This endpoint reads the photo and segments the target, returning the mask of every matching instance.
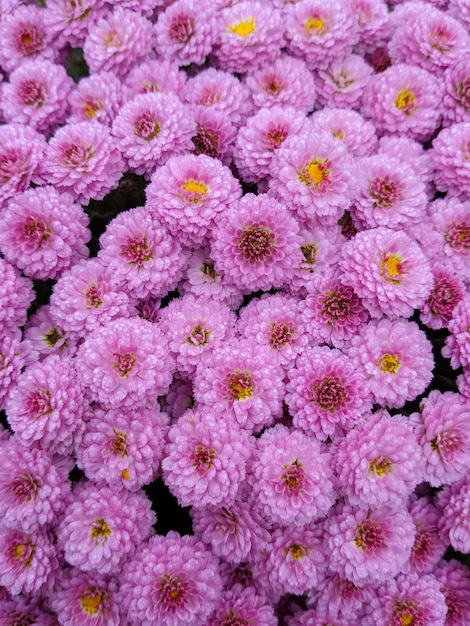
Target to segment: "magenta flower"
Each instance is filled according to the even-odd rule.
[[[335,137],[342,140],[348,151],[352,156],[356,157],[369,156],[376,151],[377,145],[377,138],[374,126],[371,122],[367,121],[356,111],[343,108],[326,108],[315,112],[310,118],[314,129],[319,132],[328,132]]]
[[[31,347],[32,351],[37,354],[40,360],[52,354],[62,354],[70,356],[74,356],[76,349],[77,340],[63,329],[57,326],[50,316],[50,305],[43,305],[31,316],[24,330],[24,337],[26,341]]]
[[[163,409],[170,417],[172,422],[174,422],[178,419],[189,409],[193,408],[195,404],[193,393],[193,387],[192,382],[180,376],[178,372],[176,372],[167,394],[161,401],[161,405]]]
[[[452,125],[442,130],[433,142],[430,153],[431,157],[431,162],[435,170],[435,180],[436,188],[440,191],[448,191],[456,195],[465,194],[466,196],[470,195],[470,174],[468,166],[468,160],[470,157],[470,121]]]
[[[420,574],[434,573],[436,565],[442,559],[447,548],[447,542],[440,537],[438,531],[438,525],[441,515],[441,511],[429,497],[424,497],[417,499],[411,499],[409,510],[415,524],[416,530],[415,541],[413,546],[408,568],[413,572]]]
[[[360,56],[356,54],[351,54],[334,60],[325,68],[320,68],[314,74],[316,90],[318,101],[321,105],[333,108],[358,109],[361,105],[363,93],[367,86],[373,71],[372,67]]]
[[[359,41],[355,48],[358,52],[373,52],[380,45],[389,40],[391,34],[390,17],[387,4],[382,0],[351,0],[350,5],[351,9],[356,19],[359,32]]]
[[[4,410],[5,406],[5,402],[12,389],[16,386],[16,382],[18,377],[25,365],[31,358],[31,351],[28,347],[27,342],[21,342],[21,332],[19,328],[14,330],[2,330],[0,338],[0,410]]]
[[[253,588],[242,589],[238,588],[237,589],[225,590],[216,607],[212,615],[206,623],[209,626],[217,626],[235,624],[256,624],[256,626],[276,626],[279,622],[275,615],[273,607],[260,597]]]
[[[288,372],[289,382],[287,386],[286,402],[293,417],[293,425],[322,441],[328,438],[341,436],[352,428],[353,424],[369,411],[371,407],[369,388],[364,375],[360,373],[347,356],[338,350],[325,347],[316,347],[306,350],[297,360],[294,368]]]
[[[127,490],[121,490],[117,494],[109,487],[99,487],[89,481],[78,485],[73,493],[73,497],[57,527],[58,546],[63,551],[65,560],[70,564],[82,570],[103,574],[116,574],[120,572],[123,565],[133,556],[137,549],[153,532],[152,526],[155,521],[155,515],[151,509],[151,502],[143,492],[132,493]]]
[[[41,599],[35,597],[27,599],[21,596],[11,597],[4,587],[5,599],[0,600],[0,612],[6,624],[24,623],[27,624],[29,622],[35,626],[57,626],[57,617],[48,611],[43,611],[40,607],[42,606]],[[0,4],[4,5],[5,1]]]
[[[455,308],[463,298],[465,291],[465,287],[459,275],[444,265],[436,264],[432,268],[434,282],[432,291],[428,299],[421,308],[420,313],[420,319],[422,323],[433,329],[439,329],[448,326],[452,318],[453,312]]]
[[[31,280],[20,275],[18,269],[2,258],[0,258],[0,334],[3,335],[15,331],[21,326],[25,324],[27,317],[27,311],[34,298],[33,286]]]
[[[265,431],[257,443],[257,447],[251,465],[251,473],[248,477],[251,496],[250,501],[253,508],[261,513],[269,523],[285,526],[304,526],[326,515],[334,502],[335,497],[333,486],[329,455],[321,453],[320,444],[297,430],[291,430],[279,424]]]
[[[232,160],[233,144],[237,131],[230,118],[223,113],[204,106],[199,105],[191,107],[191,112],[194,117],[196,128],[191,140],[193,145],[192,152],[197,155],[203,154],[213,158],[221,160],[224,165],[230,165]]]
[[[176,62],[162,59],[148,59],[133,68],[125,78],[125,86],[130,94],[131,99],[137,95],[151,92],[174,93],[183,101],[186,90],[186,75],[184,71],[180,70]]]
[[[470,593],[470,577],[467,566],[453,559],[447,562],[442,561],[439,566],[433,573],[441,585],[441,593],[443,593],[447,607],[446,621],[446,625],[451,626],[462,626],[470,620],[470,605],[469,601]]]
[[[200,411],[188,411],[171,428],[168,434],[168,443],[162,463],[162,469],[164,482],[183,507],[193,505],[197,507],[229,505],[235,501],[239,487],[245,476],[245,466],[251,452],[251,442],[249,436],[236,423],[231,423],[220,414],[213,413],[207,408]]]
[[[470,525],[468,521],[468,512],[470,504],[470,482],[468,474],[464,478],[449,485],[445,485],[443,490],[438,495],[438,506],[440,510],[439,527],[440,534],[443,541],[450,544],[454,549],[463,553],[468,553],[470,550]]]
[[[90,333],[80,347],[77,356],[78,369],[83,386],[87,389],[90,398],[106,408],[153,406],[156,396],[163,395],[168,391],[174,368],[173,358],[168,352],[167,341],[159,327],[141,318],[119,319],[114,320]]]
[[[216,607],[222,592],[222,583],[218,570],[218,561],[205,547],[202,543],[189,536],[180,537],[176,532],[171,531],[165,536],[154,536],[147,544],[142,546],[132,561],[125,565],[121,579],[120,601],[131,626],[138,626],[146,624],[167,624],[173,626],[205,626],[209,616]]]
[[[311,609],[304,611],[300,610],[295,613],[293,617],[287,618],[287,626],[322,626],[331,622],[332,618],[329,609],[323,610]],[[361,626],[360,618],[355,618],[351,616],[345,617],[339,616],[334,619],[334,626]]]
[[[470,74],[469,67],[470,55],[468,51],[460,58],[448,67],[444,73],[444,82],[445,92],[443,100],[443,115],[445,125],[450,125],[454,123],[466,122],[470,122]]]
[[[107,126],[111,126],[122,105],[123,99],[123,89],[120,80],[112,73],[103,71],[81,79],[77,86],[70,94],[68,99],[71,113],[68,119],[68,123],[73,123],[93,120],[101,123]]]
[[[468,307],[470,300],[470,294],[465,293],[464,297],[458,302],[453,310],[451,320],[449,323],[448,328],[451,334],[445,338],[445,344],[442,350],[442,355],[450,360],[452,368],[456,369],[461,366],[466,367],[470,366],[470,347],[469,343],[470,327],[469,320],[470,316]]]
[[[373,594],[373,586],[368,584],[357,586],[352,582],[336,574],[329,572],[325,577],[320,580],[318,585],[309,591],[307,602],[307,606],[315,606],[320,614],[327,615],[330,619],[334,619],[337,626],[341,623],[335,620],[342,619],[355,618],[363,613],[363,608],[370,600]],[[351,622],[348,622],[347,626],[351,626]]]
[[[48,29],[55,40],[55,44],[58,48],[62,48],[68,44],[74,47],[83,47],[84,41],[91,26],[94,26],[99,19],[104,18],[108,12],[104,0],[80,0],[79,2],[67,0],[48,0],[45,13]]]
[[[457,377],[457,385],[460,393],[465,397],[470,398],[470,368],[464,368],[463,373]]]
[[[149,53],[152,47],[152,37],[153,31],[151,22],[137,12],[116,6],[112,12],[108,12],[106,16],[90,26],[83,47],[84,57],[91,72],[112,71],[120,77],[124,77],[132,67],[144,59]]]
[[[90,238],[90,232],[87,227],[89,220],[82,207],[74,203],[72,195],[68,193],[58,193],[54,187],[49,185],[28,190],[14,197],[0,215],[0,248],[4,256],[9,262],[13,263],[28,276],[34,279],[57,279],[62,272],[90,254],[86,244]]]

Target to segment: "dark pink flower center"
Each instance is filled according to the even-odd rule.
[[[268,131],[265,135],[264,139],[265,141],[266,149],[271,152],[278,149],[288,136],[288,130],[280,126],[276,126]]]
[[[440,316],[445,323],[447,323],[451,320],[453,311],[458,302],[462,299],[462,290],[460,289],[458,284],[453,282],[445,276],[435,278],[435,283],[428,302],[429,308],[432,314]]]
[[[411,561],[419,563],[426,563],[432,555],[435,542],[434,538],[437,532],[437,529],[433,532],[426,528],[421,530],[417,526],[414,545],[412,550]]]
[[[195,449],[190,456],[192,463],[198,473],[203,474],[205,473],[212,467],[214,459],[216,458],[217,454],[215,449],[204,446],[198,445]]]
[[[103,286],[95,283],[91,283],[87,288],[85,292],[85,304],[88,309],[95,308],[99,308],[103,303],[102,297],[104,292]]]
[[[454,89],[455,99],[458,104],[467,111],[470,112],[470,76],[466,76],[465,78],[454,85]]]
[[[170,40],[176,43],[184,44],[188,43],[194,33],[194,20],[188,15],[183,13],[174,17],[169,28],[168,35]]]
[[[275,97],[279,96],[282,91],[284,90],[285,86],[283,82],[277,75],[271,75],[266,77],[265,81],[262,86],[263,90],[270,95]]]
[[[402,194],[401,191],[401,186],[396,183],[389,175],[382,178],[375,178],[369,182],[369,194],[373,200],[373,208],[388,208],[401,199]]]
[[[449,52],[455,44],[456,38],[454,33],[445,25],[439,23],[434,26],[429,33],[428,40],[432,48],[437,50],[443,54]]]
[[[26,156],[19,148],[6,148],[0,155],[0,184],[5,184],[15,175],[17,175],[26,164]]]
[[[33,216],[29,216],[26,220],[23,226],[23,235],[34,248],[39,248],[50,239],[51,231],[49,226],[45,224],[41,218]]]
[[[10,613],[8,616],[9,621],[6,622],[6,626],[33,626],[37,623],[37,619],[33,613],[17,613],[15,610],[14,613]]]
[[[378,551],[385,547],[386,543],[386,537],[383,527],[377,522],[367,518],[356,526],[356,530],[354,538],[355,544],[356,546],[364,551]]]
[[[45,85],[33,79],[22,81],[22,83],[18,86],[18,97],[21,103],[38,108],[43,104],[47,96],[47,91]]]
[[[393,604],[391,626],[425,626],[428,620],[424,620],[421,608],[413,602],[409,600],[402,601],[397,601]]]
[[[16,32],[16,49],[24,56],[28,56],[36,54],[41,51],[44,42],[45,34],[33,26],[24,25]]]
[[[249,626],[253,624],[253,621],[250,619],[249,621],[243,618],[239,613],[234,611],[233,609],[229,609],[226,615],[216,621],[217,626]]]
[[[272,348],[277,350],[281,349],[287,345],[295,342],[295,329],[291,327],[287,324],[283,322],[273,323],[270,329],[270,338],[269,343]]]
[[[445,588],[443,591],[445,595],[445,599],[447,607],[446,621],[450,624],[458,624],[463,623],[464,616],[468,615],[469,602],[467,597],[462,597],[451,589]]]
[[[272,257],[275,249],[275,236],[271,229],[261,225],[254,224],[241,231],[238,237],[238,249],[244,261],[251,264],[266,262]]]
[[[448,461],[449,461],[453,458],[454,454],[458,453],[466,447],[462,441],[460,433],[450,430],[443,430],[432,439],[430,443],[431,449],[438,452],[441,457]]]
[[[254,382],[252,377],[248,371],[243,371],[237,370],[233,373],[228,375],[226,381],[226,388],[229,398],[235,401],[245,400],[252,397],[254,389]]]
[[[218,89],[212,86],[207,86],[203,91],[199,99],[199,104],[208,107],[212,106],[220,101],[220,94]]]
[[[169,613],[173,613],[182,607],[183,607],[188,598],[189,586],[182,576],[171,573],[164,574],[157,586],[156,593],[160,607]]]
[[[148,297],[147,299],[139,302],[136,307],[139,317],[153,323],[156,321],[158,306],[158,304]]]
[[[333,413],[346,403],[349,399],[349,395],[342,380],[335,376],[330,375],[316,381],[314,383],[311,388],[310,401],[315,403],[323,410]]]
[[[37,389],[28,395],[26,402],[27,411],[33,419],[38,419],[52,412],[51,403],[51,394],[48,390],[42,389]]]
[[[231,576],[231,581],[233,585],[240,584],[244,588],[253,586],[253,575],[251,570],[246,563],[241,563],[232,571]]]
[[[89,160],[94,155],[91,146],[85,146],[81,144],[75,143],[73,144],[68,144],[61,146],[60,150],[61,160],[66,167],[70,169],[75,169],[87,165]]]
[[[353,304],[360,304],[352,288],[338,285],[330,291],[326,291],[319,296],[320,312],[322,316],[329,324],[334,325],[349,319],[354,309]]]
[[[25,472],[14,479],[11,484],[11,488],[12,492],[17,499],[21,501],[30,501],[34,498],[36,498],[40,487],[40,483],[31,473]]]
[[[284,470],[281,476],[281,481],[285,488],[287,495],[290,496],[298,495],[305,487],[305,473],[301,463],[297,459],[293,463],[284,465]]]
[[[212,333],[204,327],[199,324],[194,326],[192,331],[186,340],[189,343],[194,346],[202,346],[207,344],[209,336]]]
[[[445,239],[448,244],[452,247],[458,250],[463,252],[465,250],[470,249],[470,222],[461,221],[453,224],[445,234]]]
[[[118,456],[123,457],[127,454],[128,446],[127,437],[125,433],[119,430],[113,429],[116,436],[110,439],[109,446],[109,450],[114,456]]]
[[[219,140],[214,131],[208,128],[198,124],[197,126],[196,135],[191,138],[194,145],[193,153],[197,155],[204,154],[213,158],[217,158],[219,154]]]
[[[137,359],[134,353],[121,353],[115,352],[112,356],[112,363],[113,367],[118,373],[122,377],[127,378],[134,368],[136,364]]]
[[[130,235],[120,247],[121,255],[131,264],[137,265],[139,267],[143,267],[144,264],[153,258],[153,252],[146,236],[136,236],[132,237]]]
[[[147,141],[149,141],[153,139],[159,135],[161,127],[159,122],[156,120],[151,112],[144,112],[137,117],[134,121],[134,133],[139,137]]]

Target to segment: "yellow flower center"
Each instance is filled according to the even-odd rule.
[[[380,369],[382,373],[389,373],[396,374],[400,367],[400,361],[397,357],[397,355],[393,355],[386,353],[378,360],[377,365]]]
[[[300,181],[310,187],[312,186],[312,182],[317,188],[325,182],[326,182],[330,172],[328,168],[328,161],[315,158],[313,158],[310,162],[307,167],[302,170],[299,175]]]
[[[408,613],[406,613],[402,615],[400,624],[402,625],[400,626],[412,626],[413,622],[414,624],[414,620],[413,616]]]
[[[303,546],[295,544],[293,544],[290,548],[290,553],[292,558],[296,560],[299,560],[304,558],[304,557],[308,555],[309,549]]]
[[[182,189],[190,195],[186,199],[195,204],[197,204],[202,197],[208,193],[208,187],[204,184],[196,180],[190,179],[183,186],[182,184]]]
[[[414,94],[410,91],[408,86],[404,86],[406,87],[398,93],[395,102],[395,106],[400,110],[405,110],[406,114],[410,115],[416,107],[416,100]]]
[[[80,598],[80,604],[84,613],[91,615],[97,615],[102,608],[104,593],[97,591],[95,587],[88,587],[85,594]]]
[[[112,532],[104,518],[99,518],[101,519],[96,519],[91,528],[91,538],[96,539],[102,538],[104,542],[108,540],[107,539],[112,533]]]
[[[128,469],[127,468],[123,470],[122,469],[120,476],[125,480],[129,480],[130,478],[130,473]]]
[[[20,559],[22,556],[24,552],[24,546],[21,544],[19,544],[14,547],[14,555],[16,559]]]
[[[339,130],[332,132],[332,135],[340,139],[344,139],[345,138],[345,134],[343,130]]]
[[[228,27],[231,32],[241,37],[246,37],[255,32],[255,19],[253,15],[249,20],[243,20],[235,24],[229,25]]]
[[[382,477],[390,473],[393,469],[393,465],[389,458],[382,456],[378,456],[370,463],[369,468],[369,472],[377,474],[377,476]]]
[[[316,18],[309,18],[305,23],[305,29],[308,31],[315,31],[313,30],[320,32],[323,30],[324,26],[324,21],[323,19],[319,17],[314,17]]]
[[[236,401],[243,401],[253,396],[253,379],[248,371],[242,372],[240,370],[236,370],[233,374],[228,377],[227,384],[227,390],[230,398]]]

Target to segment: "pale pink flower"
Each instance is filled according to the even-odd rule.
[[[123,90],[121,82],[112,72],[107,72],[103,71],[92,74],[91,76],[82,78],[76,87],[70,94],[68,99],[71,113],[68,119],[69,123],[81,122],[92,120],[97,121],[107,126],[111,126],[122,105],[123,99]]]

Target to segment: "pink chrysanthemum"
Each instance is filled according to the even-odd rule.
[[[427,497],[411,500],[409,511],[415,524],[416,530],[415,541],[413,546],[408,568],[413,572],[420,574],[432,573],[438,562],[442,559],[447,548],[447,542],[443,541],[438,532],[438,523],[441,516],[441,512],[431,499]]]
[[[333,62],[341,59],[351,52],[352,46],[358,41],[359,36],[355,18],[348,3],[339,4],[331,0],[320,2],[320,0],[306,0],[293,6],[286,16],[286,36],[288,43],[288,51],[295,56],[303,58],[306,62],[310,69],[324,69]]]
[[[436,188],[440,191],[448,191],[456,195],[464,194],[466,196],[470,196],[470,170],[468,163],[470,156],[470,121],[456,124],[442,130],[433,142],[430,153],[431,157],[431,162],[435,170],[435,180]]]
[[[2,43],[0,54],[0,65],[5,71],[10,72],[27,60],[38,58],[48,60],[54,60],[56,49],[52,42],[52,34],[46,23],[46,13],[42,8],[34,6],[18,6],[10,13],[3,15],[0,21],[0,39]]]
[[[270,593],[266,588],[262,586],[261,581],[252,573],[252,565],[246,562],[243,562],[237,565],[230,564],[224,561],[220,561],[220,573],[225,588],[234,590],[242,588],[254,589],[258,596],[268,599],[272,604],[280,598],[273,593]]]
[[[465,554],[470,552],[470,525],[468,520],[470,508],[470,476],[467,474],[464,478],[449,485],[445,485],[443,490],[438,495],[438,505],[441,515],[439,521],[439,529],[441,537],[445,542],[450,544],[455,550]]]
[[[222,271],[230,280],[243,290],[250,291],[260,289],[280,288],[287,284],[295,269],[301,263],[300,242],[297,223],[285,206],[273,198],[263,195],[246,194],[241,200],[227,209],[216,225],[212,234],[211,253],[217,269]]]
[[[269,186],[290,208],[301,220],[326,220],[329,224],[334,223],[340,218],[344,210],[349,206],[355,185],[352,160],[341,140],[324,132],[317,134],[311,131],[309,133],[288,138],[276,152],[271,165],[271,178]]]
[[[203,355],[211,350],[218,344],[233,336],[236,317],[226,304],[210,299],[197,298],[189,293],[182,298],[173,300],[159,315],[159,323],[169,342],[169,348],[176,360],[177,369],[183,374],[193,376],[198,365]]]
[[[17,124],[6,124],[0,126],[0,207],[4,206],[9,199],[27,188],[31,182],[41,183],[41,167],[47,147],[44,137],[28,127]]]
[[[287,626],[323,626],[332,624],[331,620],[334,619],[333,626],[361,626],[360,618],[338,616],[335,618],[332,617],[329,609],[323,610],[312,609],[304,611],[299,610],[291,617],[287,617],[286,622]]]
[[[194,380],[194,396],[196,401],[231,420],[250,431],[260,431],[263,427],[271,425],[275,417],[282,414],[282,402],[284,398],[283,368],[272,361],[271,350],[244,340],[232,340],[216,346],[197,370]]]
[[[50,599],[51,606],[57,615],[58,622],[70,626],[121,626],[121,612],[117,600],[118,583],[116,579],[83,572],[74,568],[68,568],[63,571]]]
[[[243,0],[220,12],[219,38],[213,52],[218,66],[227,72],[242,73],[255,70],[270,64],[280,56],[280,51],[284,44],[284,27],[281,12],[260,2],[253,0]]]
[[[470,294],[466,293],[462,299],[458,302],[453,310],[451,320],[447,326],[451,334],[445,338],[445,345],[442,349],[442,355],[450,360],[452,368],[456,369],[461,366],[466,367],[470,366]]]
[[[26,341],[30,346],[33,352],[37,354],[39,359],[46,357],[52,354],[62,354],[70,356],[74,356],[76,349],[77,340],[73,338],[63,329],[57,326],[51,318],[49,305],[43,305],[31,316],[24,330],[24,337]]]
[[[429,139],[440,124],[441,116],[441,105],[443,94],[443,87],[438,78],[421,68],[412,65],[398,64],[390,67],[383,72],[375,75],[371,78],[363,96],[363,113],[373,121],[379,134],[401,134],[419,141],[425,141]]]
[[[223,112],[214,110],[203,106],[192,106],[191,111],[196,124],[196,129],[191,139],[193,146],[191,152],[197,155],[203,154],[213,158],[221,160],[224,165],[230,165],[232,160],[233,144],[237,132],[229,117],[226,116]]]
[[[163,57],[176,62],[181,66],[186,66],[192,63],[203,64],[207,55],[209,55],[219,36],[218,14],[210,2],[197,3],[193,0],[176,0],[169,5],[164,12],[159,15],[155,28],[156,44],[156,49]]]
[[[361,328],[356,336],[352,338],[347,350],[347,355],[354,368],[361,372],[368,382],[374,402],[389,408],[400,408],[405,402],[414,400],[419,394],[423,393],[432,379],[434,361],[431,344],[424,333],[416,323],[401,319],[394,321],[384,318],[369,323]]]
[[[301,301],[298,297],[280,294],[265,294],[259,299],[254,299],[245,307],[240,310],[237,328],[240,336],[257,344],[270,347],[272,358],[287,368],[293,366],[296,359],[310,343],[306,325],[301,318]]]
[[[329,455],[320,453],[320,444],[297,430],[291,430],[282,425],[277,425],[265,432],[257,442],[257,447],[251,465],[251,473],[248,477],[251,494],[250,498],[251,506],[262,514],[268,522],[285,526],[304,526],[325,515],[333,504],[335,497],[332,480]]]
[[[189,409],[194,408],[195,403],[193,395],[193,386],[191,381],[184,378],[177,372],[174,377],[167,394],[165,398],[161,398],[160,401],[163,410],[167,412],[173,424],[178,419]]]
[[[107,193],[117,186],[118,181],[124,171],[124,165],[121,154],[107,127],[93,122],[81,122],[61,127],[50,141],[45,161],[45,168],[48,182],[56,187],[59,192],[70,191],[76,200],[82,204],[87,204],[91,198],[98,200],[102,199]]]
[[[121,81],[111,72],[99,72],[88,77],[82,78],[76,87],[71,93],[68,98],[70,106],[71,114],[68,119],[68,123],[74,123],[92,120],[97,121],[107,126],[111,126],[113,121],[120,109],[123,101],[123,97]]]
[[[213,614],[206,623],[207,626],[228,626],[248,624],[256,624],[256,626],[275,626],[279,623],[276,615],[275,615],[273,607],[260,597],[253,588],[237,588],[230,590],[225,590],[216,607]]]
[[[0,410],[5,409],[5,402],[10,392],[16,385],[16,381],[18,377],[25,365],[25,360],[30,358],[29,351],[26,346],[27,342],[21,342],[21,331],[18,329],[8,331],[3,329],[0,336]]]
[[[59,567],[52,535],[49,531],[41,529],[33,533],[26,533],[19,530],[0,528],[0,585],[6,588],[11,595],[24,594],[33,594],[39,592],[50,592],[56,572]]]
[[[143,60],[150,52],[152,45],[153,30],[151,22],[137,12],[125,9],[117,6],[103,18],[90,26],[83,47],[85,61],[92,72],[111,71],[115,73],[120,77],[124,77],[134,65]]]
[[[139,207],[121,213],[111,221],[100,239],[101,248],[97,259],[105,266],[114,286],[136,299],[143,299],[149,296],[156,298],[165,296],[171,289],[175,288],[180,278],[185,259],[181,252],[180,246],[145,208]]]
[[[357,586],[352,582],[335,574],[329,572],[319,583],[316,587],[312,588],[309,592],[307,602],[307,606],[316,606],[318,612],[325,615],[334,620],[335,626],[339,626],[341,622],[335,621],[338,619],[353,619],[363,613],[363,608],[370,600],[373,594],[373,589],[372,585],[363,585]],[[352,623],[348,621],[347,626],[352,626]],[[310,626],[310,622],[306,625]]]
[[[457,385],[460,393],[467,398],[470,398],[470,368],[464,368],[463,373],[457,377]]]
[[[212,507],[200,508],[193,507],[191,513],[193,530],[197,538],[210,546],[213,554],[227,562],[235,564],[239,564],[246,560],[251,560],[265,548],[269,540],[270,535],[266,523],[257,511],[246,502],[239,500],[232,505],[219,508]]]
[[[377,584],[388,580],[397,575],[408,560],[414,543],[415,527],[411,516],[406,510],[394,509],[381,511],[366,509],[348,504],[340,504],[328,518],[325,524],[325,552],[330,555],[330,569],[359,586],[370,583]]]
[[[350,154],[356,157],[369,156],[376,151],[377,143],[377,139],[374,126],[370,122],[365,120],[358,112],[349,109],[325,108],[323,110],[315,112],[310,119],[315,130],[319,132],[324,131],[328,132],[335,137],[342,140]]]
[[[346,496],[351,504],[376,508],[386,507],[399,508],[405,504],[409,496],[422,479],[422,453],[412,429],[407,424],[392,420],[386,412],[379,413],[355,427],[339,443],[334,456],[334,465],[339,491]]]
[[[170,385],[174,366],[173,358],[168,352],[167,341],[158,326],[140,318],[125,319],[119,318],[89,334],[79,350],[77,357],[80,377],[92,400],[100,403],[107,408],[151,406],[157,396],[166,394]]]
[[[447,562],[442,561],[437,569],[433,572],[441,586],[441,591],[444,595],[447,607],[446,622],[446,626],[463,626],[470,622],[470,575],[467,566],[455,560]]]
[[[151,92],[144,94],[138,95],[123,107],[113,123],[112,130],[116,145],[122,153],[129,169],[138,174],[145,175],[148,179],[158,165],[163,165],[171,155],[186,153],[192,147],[191,138],[195,131],[195,123],[189,111],[174,93],[162,93]]]
[[[186,154],[171,158],[153,174],[150,185],[145,190],[147,200],[146,206],[154,217],[167,226],[170,232],[184,245],[195,246],[203,243],[214,226],[219,216],[241,197],[240,184],[228,168],[224,166],[217,160],[204,155],[192,155]]]
[[[62,66],[43,60],[24,62],[10,74],[8,83],[3,84],[1,92],[1,110],[6,121],[28,125],[35,130],[47,134],[57,126],[65,121],[69,109],[64,105],[67,101],[73,82]]]
[[[444,73],[444,78],[445,92],[443,100],[443,115],[445,125],[450,125],[454,123],[466,122],[470,122],[470,56],[469,51],[447,69]]]
[[[20,275],[18,269],[2,258],[0,258],[0,333],[2,336],[11,331],[16,331],[18,327],[22,326],[26,323],[28,309],[35,297],[31,280]]]
[[[456,306],[462,299],[464,295],[465,288],[460,276],[450,269],[441,264],[435,264],[432,268],[434,282],[432,291],[428,299],[421,308],[420,313],[420,319],[422,323],[433,329],[439,329],[448,326],[452,318],[453,312]]]
[[[423,449],[425,458],[424,471],[424,478],[434,487],[452,483],[462,478],[470,471],[470,407],[467,399],[460,395],[452,392],[441,393],[434,389],[422,403],[421,418],[417,428],[418,441]]]
[[[168,432],[168,444],[165,457],[162,461],[163,480],[182,507],[192,505],[198,507],[219,506],[223,503],[229,505],[234,502],[240,485],[245,477],[245,465],[251,453],[251,443],[247,434],[235,423],[231,423],[222,415],[213,412],[207,407],[199,412],[187,411]]]
[[[390,37],[391,31],[388,6],[383,0],[350,0],[350,7],[356,19],[359,32],[359,42],[355,45],[355,50],[359,52],[372,52],[380,45],[387,41]]]
[[[26,624],[30,624],[36,626],[57,626],[58,622],[56,616],[41,608],[43,604],[39,598],[35,597],[27,599],[21,596],[11,597],[4,587],[4,591],[8,598],[0,600],[0,612],[5,626],[12,626]]]
[[[246,182],[258,182],[269,175],[271,162],[276,151],[288,137],[307,131],[310,127],[304,113],[292,107],[282,106],[274,106],[269,108],[262,109],[255,115],[248,120],[245,126],[241,128],[238,134],[235,147],[234,160],[242,179]]]
[[[286,398],[286,402],[293,417],[293,424],[308,434],[323,441],[330,437],[339,437],[352,428],[353,424],[369,411],[371,407],[369,388],[363,373],[358,372],[347,356],[338,350],[325,347],[316,347],[305,351],[298,359],[294,368],[290,370]]]
[[[2,454],[2,473],[0,479],[0,514],[3,526],[13,529],[20,529],[27,533],[37,531],[41,527],[53,525],[64,507],[70,488],[67,473],[53,463],[51,457],[48,453],[36,448],[27,448],[14,437],[8,442],[0,443],[0,450]]]
[[[7,418],[18,439],[28,445],[35,445],[52,453],[70,454],[83,431],[83,419],[86,403],[81,386],[78,381],[74,362],[69,358],[52,355],[41,361],[29,366],[17,379],[17,385],[11,392],[6,405]]]
[[[165,624],[169,626],[204,626],[209,616],[216,607],[222,591],[222,583],[218,569],[218,561],[205,547],[202,543],[189,536],[180,537],[176,532],[171,531],[165,536],[156,536],[143,546],[132,561],[125,566],[121,579],[120,601],[131,626],[149,626],[153,624]]]
[[[0,249],[7,260],[14,264],[28,276],[34,279],[56,279],[65,270],[82,259],[88,257],[89,252],[86,244],[90,238],[87,215],[80,206],[74,203],[72,195],[67,193],[58,193],[52,185],[29,189],[10,200],[8,205],[0,215]]]
[[[360,55],[352,54],[342,58],[336,59],[324,69],[320,69],[314,74],[317,97],[320,104],[324,106],[350,109],[358,109],[361,103],[363,94],[373,72],[372,68]]]
[[[161,302],[160,299],[147,296],[146,298],[139,300],[135,306],[135,310],[138,316],[145,320],[149,321],[153,323],[156,321]]]
[[[147,59],[131,70],[125,79],[125,86],[132,100],[136,95],[151,92],[174,93],[182,100],[184,99],[185,87],[187,78],[185,72],[180,70],[176,62],[165,59]]]
[[[244,78],[244,82],[250,91],[254,104],[258,108],[266,108],[276,105],[291,106],[304,113],[308,113],[313,110],[315,99],[315,85],[313,76],[304,61],[283,53],[281,56],[269,65],[247,74]]]
[[[67,506],[64,516],[59,522],[57,529],[58,546],[64,553],[64,557],[68,563],[85,571],[97,572],[101,574],[118,574],[124,563],[132,557],[139,545],[152,534],[152,526],[155,521],[155,515],[151,509],[151,502],[143,492],[133,493],[123,489],[116,494],[110,487],[98,487],[91,482],[79,484],[76,488],[72,502]]]
[[[108,13],[104,0],[48,0],[45,13],[48,29],[54,38],[55,45],[59,48],[62,48],[68,44],[73,47],[83,47],[84,42],[89,30],[92,25],[94,26],[98,20],[104,18]]]
[[[360,232],[343,246],[343,255],[340,264],[343,271],[343,283],[351,285],[373,318],[379,318],[385,315],[391,318],[401,316],[410,318],[414,309],[420,308],[428,298],[432,289],[433,279],[429,262],[417,243],[402,231],[393,231],[387,228],[382,227]]]
[[[357,163],[358,169],[358,180],[356,193],[351,211],[354,218],[365,228],[375,228],[381,226],[397,230],[419,223],[425,218],[428,202],[424,185],[416,175],[406,166],[396,159],[388,155],[376,155],[362,159]]]
[[[98,408],[87,422],[82,440],[76,450],[77,463],[89,479],[98,483],[104,482],[114,489],[125,488],[135,492],[146,484],[150,483],[157,477],[163,453],[167,417],[156,408],[118,409],[103,411]]]

